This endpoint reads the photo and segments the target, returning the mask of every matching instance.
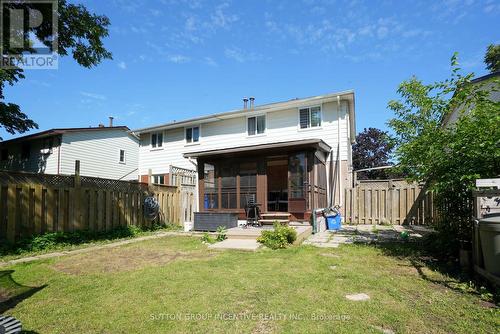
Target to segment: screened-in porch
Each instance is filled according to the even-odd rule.
[[[319,139],[266,144],[230,149],[189,153],[185,156],[197,158],[199,190],[199,211],[234,212],[238,213],[240,219],[245,219],[245,209],[249,202],[256,202],[263,213],[278,212],[290,213],[291,219],[298,220],[308,220],[313,209],[326,206],[327,196],[326,159],[330,150],[329,146]]]

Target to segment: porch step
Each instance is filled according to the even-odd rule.
[[[277,222],[281,224],[288,224],[291,214],[287,212],[272,212],[270,213],[262,213],[261,215],[262,219],[259,219],[259,223],[264,224],[273,224]]]
[[[242,228],[239,227],[235,228],[227,229],[226,236],[229,239],[253,239],[255,240],[261,235],[262,229],[252,228]]]
[[[269,218],[276,217],[287,217],[287,218],[291,216],[291,214],[287,212],[273,212],[269,213],[261,213],[261,216],[264,217],[271,217]]]
[[[273,224],[277,222],[277,223],[284,224],[288,224],[289,222],[289,220],[287,219],[261,219],[260,218],[259,223],[264,224]]]

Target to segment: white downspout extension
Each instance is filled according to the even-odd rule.
[[[341,151],[341,134],[340,130],[341,122],[341,110],[340,112],[341,105],[340,96],[337,96],[337,112],[338,116],[337,129],[337,140],[339,149],[337,151],[337,160],[338,178],[338,182],[339,188],[338,186],[339,194],[339,204],[342,208],[343,201],[342,186],[341,163],[340,153]]]

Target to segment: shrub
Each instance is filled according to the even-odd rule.
[[[201,238],[202,242],[212,244],[216,242],[216,240],[207,232],[205,232]]]
[[[227,237],[226,235],[227,231],[225,227],[223,226],[219,226],[217,229],[217,233],[216,240],[218,241],[222,241],[226,239]]]
[[[293,243],[297,238],[297,232],[293,228],[279,224],[280,223],[274,223],[274,230],[269,230],[263,231],[261,235],[257,240],[264,245],[269,248],[274,249],[286,248],[289,244],[293,244]]]

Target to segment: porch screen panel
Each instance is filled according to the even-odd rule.
[[[237,193],[236,174],[234,168],[231,164],[230,166],[220,166],[221,188],[221,209],[237,209]]]
[[[218,209],[218,188],[217,179],[215,176],[215,170],[214,165],[210,164],[204,164],[204,187],[205,191],[204,200],[204,209]]]
[[[289,156],[289,169],[290,177],[289,182],[290,194],[289,198],[305,198],[305,187],[307,179],[306,172],[307,174],[306,157],[305,153],[297,153]]]
[[[257,180],[257,163],[241,163],[240,166],[240,173],[239,171],[240,179],[240,208],[245,208],[249,200],[254,200],[252,201],[257,202],[256,196]]]

